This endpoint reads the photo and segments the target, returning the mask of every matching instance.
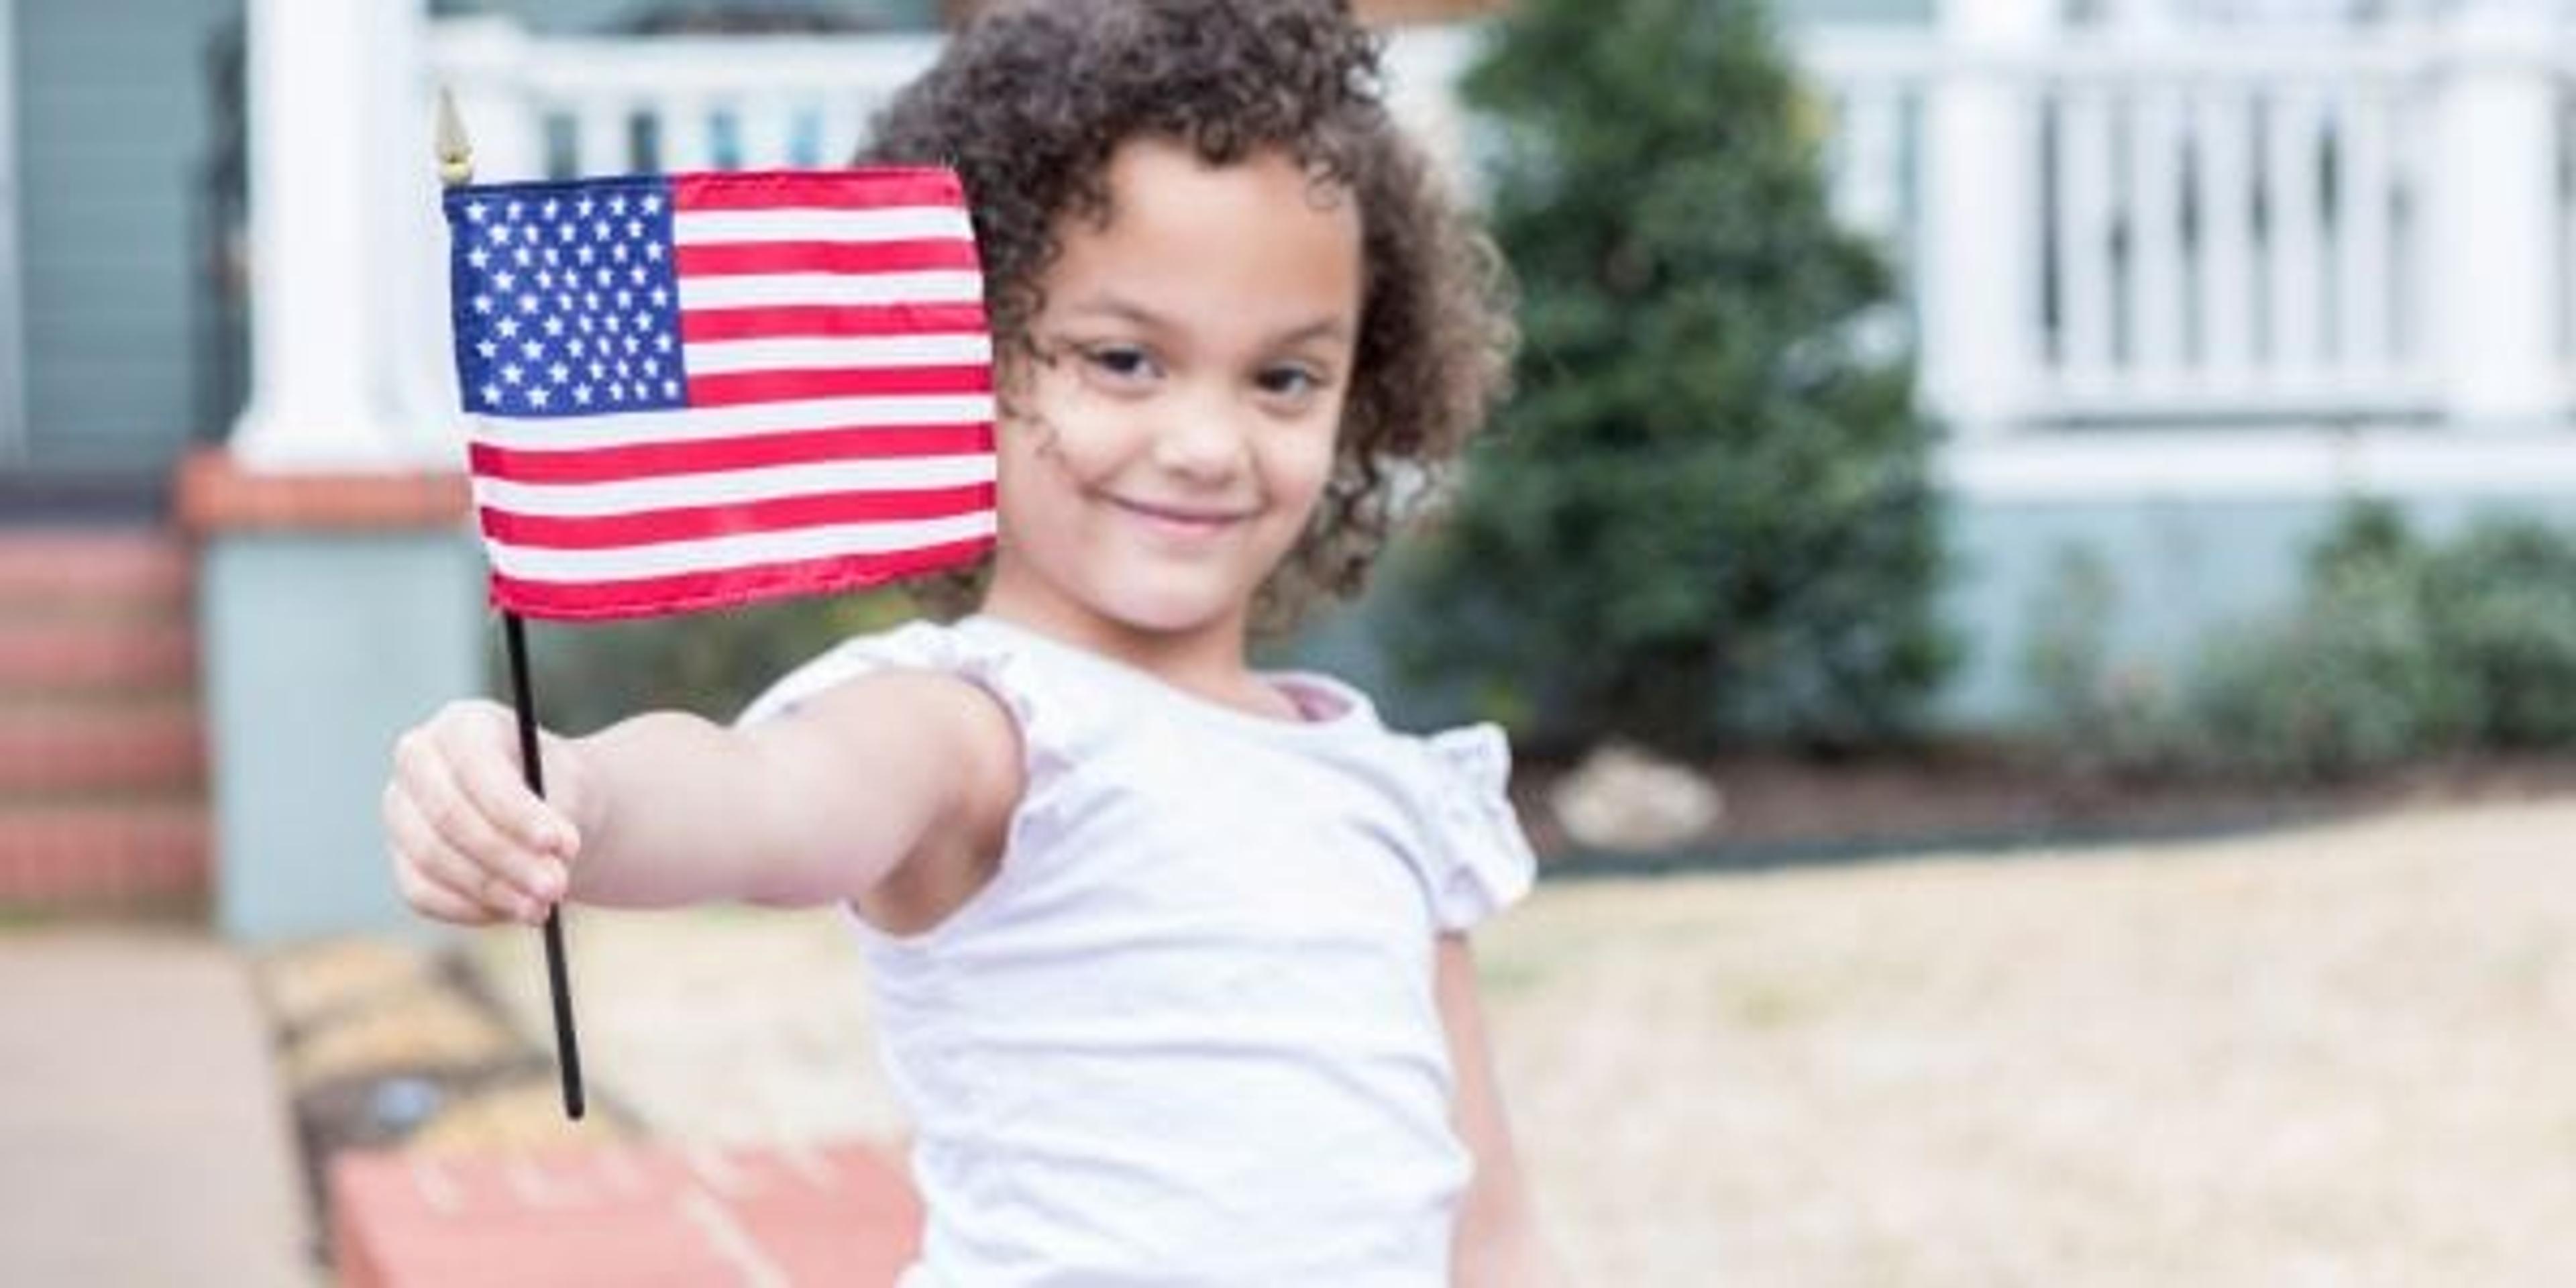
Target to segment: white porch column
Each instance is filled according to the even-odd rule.
[[[398,203],[435,191],[426,122],[403,128],[398,113],[419,117],[420,0],[246,0],[252,380],[248,405],[231,438],[231,453],[242,468],[264,472],[406,468],[452,454],[432,427],[406,422],[395,394],[393,339],[406,329],[395,324],[401,252],[384,245]],[[427,182],[415,186],[396,183],[397,166],[407,165]]]
[[[1944,0],[1940,23],[1946,60],[1962,66],[1933,83],[1926,113],[1924,175],[1924,238],[1920,268],[1922,385],[1931,408],[1962,441],[1989,436],[2006,429],[2022,412],[2041,355],[2038,350],[2039,218],[2036,111],[2030,85],[2018,73],[2054,26],[2055,0]]]
[[[2554,31],[2542,6],[2522,0],[2487,0],[2464,5],[2449,28],[2426,190],[2430,208],[2427,268],[2434,358],[2439,366],[2443,407],[2453,425],[2466,429],[2528,429],[2560,415],[2565,384],[2554,358],[2559,254],[2555,198],[2555,88],[2549,63]]]

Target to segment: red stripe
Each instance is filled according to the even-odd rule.
[[[681,338],[688,343],[749,339],[978,333],[989,326],[983,307],[973,304],[896,304],[886,305],[749,307],[684,311],[680,319]]]
[[[993,389],[989,366],[971,365],[887,368],[762,371],[690,377],[688,384],[688,403],[693,409],[840,398],[986,394]]]
[[[679,246],[674,253],[675,271],[682,277],[796,273],[874,274],[940,270],[978,271],[980,265],[973,242],[960,239],[871,242],[801,241],[727,243]]]
[[[675,211],[755,210],[785,208],[862,209],[908,206],[963,206],[962,188],[953,172],[935,168],[871,169],[825,172],[732,172],[674,175],[670,180]]]
[[[598,620],[710,609],[796,595],[823,594],[863,589],[968,563],[992,549],[993,539],[985,538],[878,555],[846,556],[711,572],[597,583],[560,583],[522,580],[493,573],[490,596],[495,607],[546,620]]]
[[[528,484],[594,483],[847,460],[987,454],[994,450],[991,424],[943,426],[899,426],[807,431],[711,440],[649,442],[617,447],[546,451],[502,448],[480,443],[470,445],[471,467],[475,476]]]
[[[849,491],[613,515],[576,517],[529,515],[485,507],[480,513],[482,530],[489,539],[516,546],[563,550],[602,550],[674,542],[716,539],[843,524],[941,519],[988,511],[994,507],[994,486],[986,483],[954,487],[895,491]]]

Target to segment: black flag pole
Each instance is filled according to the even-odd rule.
[[[583,1079],[571,1005],[570,986],[562,926],[562,902],[550,908],[542,927],[563,1103],[568,1119],[579,1120],[586,1114]],[[502,617],[524,779],[530,790],[542,799],[545,794],[538,733],[522,617],[514,611],[503,610]],[[442,185],[456,187],[471,181],[472,150],[448,92],[439,90],[436,143]]]

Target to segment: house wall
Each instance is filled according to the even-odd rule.
[[[16,4],[16,134],[26,371],[23,391],[28,449],[33,469],[162,474],[202,418],[196,403],[199,241],[194,230],[198,169],[209,154],[209,44],[240,12],[239,0],[83,0],[79,3],[23,2]]]

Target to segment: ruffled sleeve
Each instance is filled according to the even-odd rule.
[[[989,693],[1006,711],[1018,728],[1031,774],[1061,766],[1069,755],[1062,713],[1039,696],[1025,660],[1004,639],[934,623],[914,622],[887,632],[850,639],[783,676],[747,705],[736,722],[745,727],[777,718],[839,684],[885,669],[927,670],[955,676]]]
[[[1493,724],[1481,724],[1436,733],[1424,740],[1431,768],[1430,798],[1433,863],[1430,879],[1433,916],[1441,930],[1465,930],[1524,897],[1533,885],[1537,863],[1506,793],[1512,756],[1504,732]]]

